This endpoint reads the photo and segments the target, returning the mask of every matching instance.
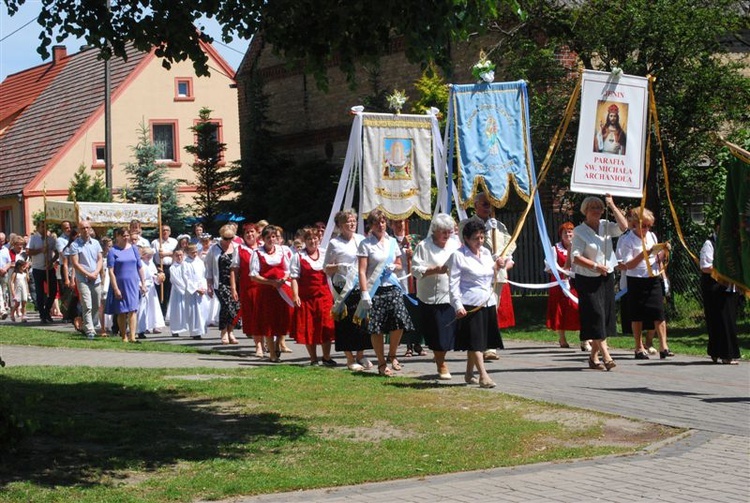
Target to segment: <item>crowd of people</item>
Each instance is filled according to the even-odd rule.
[[[112,238],[100,237],[89,221],[62,223],[60,237],[48,232],[44,220],[36,223],[36,231],[28,240],[14,235],[0,250],[0,316],[22,323],[26,321],[25,303],[33,299],[42,324],[52,323],[55,315],[72,322],[87,338],[118,333],[123,342],[137,343],[149,334],[164,332],[201,340],[211,325],[219,327],[222,344],[237,345],[240,332],[254,341],[256,357],[279,363],[283,354],[294,351],[285,344],[288,338],[305,347],[310,365],[338,366],[331,351],[344,352],[347,369],[357,372],[374,368],[380,376],[391,376],[403,369],[402,357],[425,354],[423,344],[432,351],[439,380],[453,379],[446,361],[448,351],[466,352],[465,382],[485,388],[495,387],[485,365],[503,348],[501,329],[514,319],[507,276],[513,265],[514,245],[505,226],[493,217],[491,201],[481,192],[474,199],[475,216],[460,222],[445,214],[436,214],[424,239],[407,233],[405,221],[391,220],[378,208],[367,215],[367,236],[357,234],[357,214],[349,209],[335,215],[335,232],[326,249],[320,246],[326,225],[321,223],[301,229],[287,245],[282,228],[264,222],[223,225],[214,239],[197,223],[192,234],[172,237],[170,225],[162,225],[155,240],[144,239],[139,221],[114,229]],[[606,340],[617,333],[615,310],[615,274],[621,272],[623,330],[633,334],[635,360],[674,357],[668,346],[663,294],[665,265],[671,248],[652,233],[653,213],[642,207],[623,214],[611,198],[589,197],[581,202],[582,224],[562,223],[547,271],[556,270],[562,281],[550,290],[546,326],[557,333],[559,347],[569,348],[568,332],[579,331],[581,350],[588,353],[588,369],[610,371],[616,367]],[[715,239],[707,241],[701,252],[702,287],[704,292],[710,355],[715,362],[733,364],[739,357],[736,322],[738,296],[731,286],[719,284],[710,277]],[[615,218],[613,222],[601,217],[607,208]],[[368,351],[375,353],[375,365],[364,354]],[[651,346],[655,336],[659,342],[658,352]]]

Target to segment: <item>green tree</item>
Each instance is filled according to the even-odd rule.
[[[111,198],[103,176],[101,172],[96,173],[93,179],[85,165],[81,164],[70,183],[69,188],[68,201],[97,202],[110,202]]]
[[[549,56],[549,49],[568,47],[579,57],[583,67],[603,71],[621,68],[626,74],[656,77],[653,87],[669,181],[670,193],[689,247],[695,253],[706,234],[704,226],[690,217],[705,202],[710,215],[723,198],[720,170],[717,165],[719,146],[710,139],[713,132],[721,131],[728,135],[750,122],[750,80],[742,74],[742,62],[727,55],[727,40],[732,40],[748,26],[748,4],[737,0],[631,0],[624,2],[597,0],[564,4],[551,0],[527,0],[522,5],[529,18],[523,23],[508,23],[498,28],[498,44],[492,49],[512,68],[513,78],[525,78],[530,82],[532,137],[538,167],[560,119],[576,77],[560,66],[554,73],[554,62]],[[651,130],[652,144],[647,206],[657,214],[657,232],[660,238],[677,242],[676,229],[670,213],[661,161],[662,152]],[[578,219],[577,203],[583,195],[567,192],[578,124],[575,117],[545,183],[556,200],[561,200],[574,219]],[[687,253],[676,246],[670,267],[672,285],[676,291],[693,289],[697,273]],[[619,204],[638,205],[637,200],[622,200]],[[559,75],[550,81],[549,75]]]
[[[137,144],[131,147],[135,160],[124,165],[124,170],[127,175],[128,184],[123,190],[126,202],[149,204],[157,204],[160,196],[162,221],[170,225],[175,234],[184,231],[186,214],[178,199],[177,187],[182,181],[169,178],[167,168],[162,164],[157,163],[157,148],[151,140],[148,127],[142,121],[137,130],[138,138]]]
[[[495,18],[499,4],[511,5],[518,11],[516,0],[437,0],[430,2],[406,2],[394,0],[374,2],[367,0],[297,0],[293,1],[233,0],[163,2],[155,0],[120,0],[107,7],[108,2],[73,2],[66,0],[43,0],[43,8],[37,20],[41,27],[39,53],[46,58],[54,39],[59,42],[69,35],[85,38],[87,44],[99,49],[103,57],[125,57],[128,42],[144,52],[156,46],[156,54],[167,68],[174,62],[191,59],[199,75],[209,74],[207,57],[199,45],[199,40],[212,41],[202,30],[200,17],[214,18],[223,26],[222,39],[228,43],[235,36],[248,39],[257,33],[291,64],[301,66],[318,78],[318,84],[325,86],[327,68],[336,63],[352,79],[356,64],[372,63],[388,53],[391,36],[404,36],[408,56],[413,62],[435,61],[445,68],[449,68],[451,43],[487,29],[486,20]],[[26,0],[3,0],[12,16]]]
[[[227,203],[224,199],[236,186],[233,182],[235,173],[232,169],[223,167],[223,153],[226,149],[226,145],[218,141],[218,123],[211,120],[211,110],[204,107],[199,110],[199,121],[189,129],[195,133],[195,144],[186,146],[185,151],[195,156],[193,169],[197,176],[196,189],[197,194],[194,200],[195,213],[199,215],[209,232],[214,233],[217,229],[217,216],[227,208]]]
[[[228,203],[229,210],[242,215],[252,221],[263,219],[269,219],[274,207],[280,203],[268,197],[268,188],[278,182],[277,175],[284,172],[293,163],[280,154],[272,128],[274,124],[268,117],[269,99],[263,91],[263,81],[257,71],[253,70],[247,82],[246,95],[247,105],[251,113],[247,114],[247,123],[240,125],[244,133],[242,137],[242,160],[233,164],[232,170],[233,190],[238,196]]]

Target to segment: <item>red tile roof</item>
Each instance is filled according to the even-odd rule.
[[[32,99],[25,110],[0,138],[0,196],[17,194],[46,167],[96,111],[103,106],[104,94],[104,63],[98,59],[96,50],[87,50],[68,56],[65,64],[50,81],[46,87]],[[131,48],[128,52],[128,61],[118,59],[111,61],[111,88],[113,94],[145,57],[154,57],[147,53],[142,53]],[[9,97],[7,103],[20,103],[22,99]],[[11,78],[26,74],[22,72],[6,79],[3,84]],[[5,95],[5,89],[0,87],[0,94]],[[18,89],[19,96],[24,93]]]
[[[0,127],[5,127],[19,114],[35,100],[64,67],[70,57],[66,56],[55,62],[46,63],[8,76],[0,84]]]

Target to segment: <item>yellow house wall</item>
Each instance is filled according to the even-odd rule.
[[[184,151],[184,147],[193,144],[194,135],[190,129],[198,118],[198,111],[205,106],[212,110],[211,118],[222,123],[222,140],[226,145],[225,158],[229,163],[240,158],[237,90],[229,87],[233,82],[230,76],[223,75],[217,64],[211,64],[211,77],[196,77],[191,62],[175,63],[170,70],[163,69],[159,59],[151,58],[124,90],[115,95],[112,104],[112,129],[113,187],[115,192],[126,186],[127,180],[123,165],[134,161],[132,147],[136,145],[141,122],[149,126],[149,120],[177,120],[177,147],[180,165],[168,167],[169,177],[188,181],[179,187],[181,203],[189,204],[193,200],[195,176],[192,168],[193,156]],[[63,200],[67,198],[69,184],[80,165],[85,165],[92,176],[103,172],[103,168],[93,168],[93,144],[104,142],[104,118],[102,114],[66,151],[34,190],[46,189],[50,199]],[[175,101],[175,78],[192,78],[194,101]],[[26,201],[27,228],[32,214],[43,208],[43,197],[29,197]]]

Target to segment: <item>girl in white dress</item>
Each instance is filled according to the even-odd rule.
[[[137,316],[137,326],[138,338],[146,339],[145,333],[151,331],[165,327],[165,322],[161,309],[159,299],[159,287],[164,279],[164,273],[159,273],[152,259],[155,253],[154,249],[147,247],[141,248],[141,256],[145,269],[145,278],[146,294],[141,297],[140,304]]]
[[[183,269],[184,250],[177,248],[173,253],[173,262],[170,268],[171,284],[170,298],[167,313],[171,333],[174,338],[188,330],[184,307],[185,301],[186,287],[182,267]]]
[[[27,322],[26,311],[26,305],[29,299],[28,264],[26,260],[17,260],[11,278],[11,282],[13,294],[13,306],[11,315],[11,319],[14,323],[17,317],[18,321]]]
[[[182,271],[185,284],[184,313],[188,334],[195,339],[201,338],[206,332],[206,320],[205,315],[207,305],[204,305],[205,294],[207,290],[207,281],[205,277],[205,265],[198,255],[197,245],[191,244],[186,247],[187,256],[182,265]]]

